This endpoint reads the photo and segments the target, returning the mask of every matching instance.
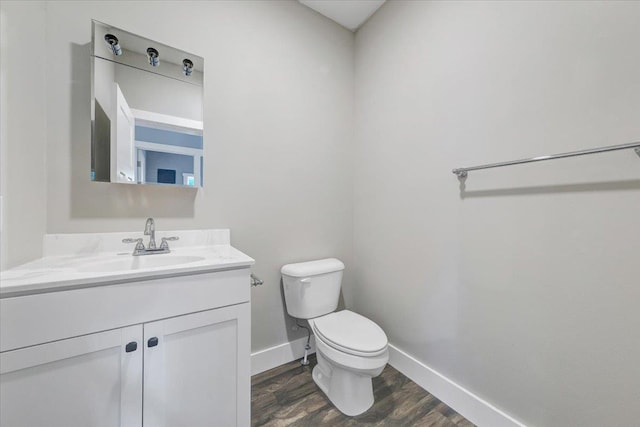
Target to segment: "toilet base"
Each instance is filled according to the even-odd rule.
[[[335,406],[339,410],[346,415],[351,416],[362,414],[372,406],[374,402],[372,379],[372,375],[362,375],[356,372],[347,370],[335,365],[329,363],[318,350],[317,354],[318,363],[313,369],[312,374],[313,380]]]

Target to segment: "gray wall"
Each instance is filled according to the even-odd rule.
[[[351,266],[352,207],[353,34],[294,1],[190,2],[78,2],[1,2],[10,22],[11,54],[23,64],[33,64],[33,51],[43,55],[37,66],[25,67],[7,63],[9,95],[6,104],[14,124],[8,131],[9,155],[13,164],[35,154],[36,171],[28,174],[29,186],[16,181],[7,182],[7,230],[5,267],[40,256],[42,233],[128,231],[141,234],[146,216],[155,216],[157,229],[231,228],[233,244],[256,259],[255,271],[266,283],[252,290],[252,349],[259,350],[303,335],[304,331],[292,333],[282,303],[279,268],[285,263],[331,256],[339,257]],[[91,17],[205,57],[204,121],[205,183],[200,190],[90,183],[90,61]],[[153,10],[154,20],[149,19],[149,10]]]
[[[356,35],[356,120],[354,212],[356,278],[348,299],[356,310],[379,322],[395,345],[530,426],[627,426],[640,420],[640,339],[640,289],[638,275],[640,247],[640,159],[631,151],[470,173],[463,193],[451,168],[636,141],[640,138],[640,2],[449,2],[391,1],[386,3]]]
[[[45,165],[46,143],[46,107],[44,102],[46,93],[45,66],[32,66],[35,51],[41,53],[45,35],[45,10],[40,2],[9,3],[3,1],[0,5],[0,144],[1,148],[0,167],[1,172],[0,189],[3,198],[2,219],[2,250],[0,256],[2,269],[39,257],[42,253],[42,239],[46,225],[46,174]],[[83,177],[89,178],[89,162]],[[91,147],[87,139],[87,151]],[[88,102],[85,107],[88,111],[90,106]]]

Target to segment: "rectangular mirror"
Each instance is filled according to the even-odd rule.
[[[91,180],[95,181],[131,184],[150,184],[195,187],[203,186],[203,80],[204,62],[203,58],[133,34],[97,21],[92,21],[92,96],[91,109],[92,125]]]

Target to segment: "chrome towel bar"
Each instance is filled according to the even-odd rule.
[[[640,155],[640,142],[634,142],[632,143],[609,146],[591,149],[570,152],[552,155],[535,157],[530,158],[482,165],[478,166],[458,168],[453,170],[452,172],[457,175],[459,179],[463,179],[467,177],[469,171],[485,169],[508,166],[527,163],[579,156],[614,151],[629,149],[635,149],[636,154]]]

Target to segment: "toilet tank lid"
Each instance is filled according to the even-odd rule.
[[[304,277],[340,271],[345,269],[344,264],[339,260],[335,258],[329,258],[325,259],[298,263],[288,264],[282,267],[281,272],[284,275],[295,277]]]

